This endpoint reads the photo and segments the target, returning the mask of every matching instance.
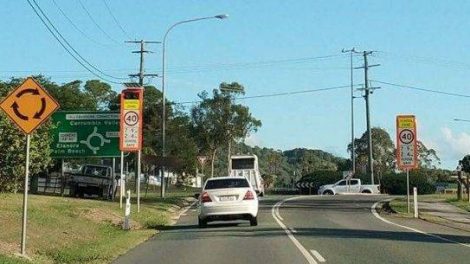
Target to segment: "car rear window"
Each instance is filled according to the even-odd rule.
[[[219,180],[212,180],[208,181],[205,187],[205,189],[215,189],[234,188],[245,188],[249,187],[249,182],[245,179],[221,179]]]

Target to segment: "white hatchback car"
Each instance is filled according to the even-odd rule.
[[[201,193],[199,196],[199,212],[198,219],[199,227],[206,227],[208,222],[213,221],[248,220],[250,221],[251,226],[257,226],[258,203],[258,199],[255,191],[248,181],[245,177],[216,177],[207,180]]]

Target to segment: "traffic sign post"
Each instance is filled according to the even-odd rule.
[[[120,123],[120,151],[137,152],[137,177],[136,175],[137,183],[137,212],[140,212],[140,188],[141,160],[142,138],[142,132],[143,124],[142,120],[143,112],[143,87],[136,88],[131,88],[125,89],[121,92]],[[163,181],[162,183],[162,189],[163,187]]]
[[[397,143],[397,149],[396,153],[397,157],[397,165],[399,169],[406,171],[407,183],[407,212],[410,213],[410,197],[409,174],[409,170],[413,169],[418,167],[418,154],[417,135],[416,120],[414,115],[400,115],[396,117]]]
[[[23,209],[22,229],[21,248],[21,254],[26,256],[26,239],[27,217],[27,209],[29,181],[30,145],[30,135],[43,123],[48,119],[50,115],[58,109],[59,105],[53,97],[49,95],[47,91],[36,81],[33,78],[29,77],[18,87],[7,96],[4,99],[0,104],[0,108],[6,113],[10,120],[14,122],[18,127],[26,136],[26,153],[25,176],[24,186]]]

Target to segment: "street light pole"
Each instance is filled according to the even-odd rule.
[[[164,168],[163,163],[165,159],[166,155],[166,110],[165,87],[165,81],[166,75],[165,71],[166,65],[166,43],[167,37],[170,31],[174,28],[179,25],[203,20],[214,19],[225,19],[229,17],[225,13],[220,15],[212,16],[208,17],[204,17],[186,20],[180,21],[176,23],[169,27],[164,36],[162,46],[162,108],[162,155],[161,178],[161,195],[162,199],[165,195],[164,174]]]
[[[346,53],[349,52],[350,54],[350,83],[351,115],[351,149],[352,175],[355,175],[356,164],[355,159],[355,146],[354,119],[354,98],[355,100],[354,94],[354,90],[353,59],[353,53],[356,51],[354,47],[352,49],[348,50],[342,50],[342,53]]]

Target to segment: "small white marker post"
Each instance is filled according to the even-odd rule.
[[[29,183],[29,168],[30,158],[29,160],[30,154],[30,136],[31,135],[27,134],[26,139],[26,160],[25,177],[24,188],[23,209],[23,221],[22,230],[21,251],[21,255],[26,256],[26,237],[27,215],[27,203]]]
[[[413,187],[413,191],[414,205],[414,218],[418,218],[418,208],[417,191],[417,187]]]
[[[125,230],[129,230],[130,228],[130,218],[129,220],[131,210],[131,206],[130,199],[131,195],[130,194],[130,190],[127,191],[126,199],[125,216],[123,228]]]

